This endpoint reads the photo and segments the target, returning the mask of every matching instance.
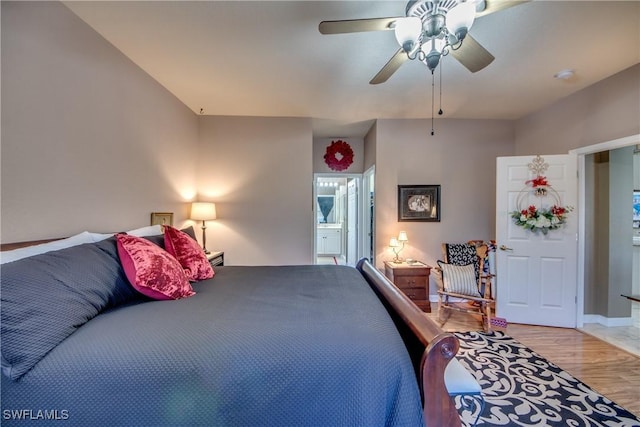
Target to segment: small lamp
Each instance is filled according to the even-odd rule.
[[[393,237],[390,239],[389,246],[393,251],[395,255],[395,256],[392,261],[397,263],[400,262],[400,257],[399,259],[398,254],[399,250],[396,249],[400,247],[400,245],[397,239],[398,238]]]
[[[210,253],[206,247],[206,220],[212,220],[217,218],[216,211],[215,203],[207,202],[193,202],[191,206],[191,213],[190,218],[193,220],[202,220],[202,227],[203,240],[202,238],[203,249],[206,254]]]
[[[398,263],[402,262],[402,260],[399,256],[399,252],[404,249],[405,242],[408,241],[407,233],[404,231],[400,231],[398,237],[392,237],[390,240],[389,245],[392,249],[395,255],[393,262]]]

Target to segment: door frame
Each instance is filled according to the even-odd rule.
[[[370,261],[375,262],[373,253],[375,247],[375,207],[373,210],[374,213],[371,213],[369,207],[369,193],[373,191],[374,197],[374,208],[375,206],[375,165],[373,165],[362,174],[362,208],[363,218],[362,222],[361,245],[362,250],[361,257],[372,258]],[[370,178],[373,182],[372,188],[369,183]],[[371,238],[368,237],[367,232],[371,232]],[[371,230],[368,229],[368,224],[371,224]]]
[[[357,189],[358,193],[357,200],[358,205],[357,220],[358,224],[357,225],[358,243],[362,242],[361,241],[360,237],[363,233],[363,193],[362,188],[363,178],[363,174],[343,173],[314,173],[312,184],[312,196],[313,234],[313,264],[316,264],[318,259],[317,246],[317,186],[318,178],[336,178],[357,179]],[[359,244],[357,249],[356,258],[359,259],[362,257],[362,246]],[[343,240],[345,237],[345,233],[343,233]]]
[[[586,162],[585,156],[599,152],[606,151],[633,145],[640,144],[640,134],[633,135],[570,150],[568,154],[574,154],[578,156],[578,261],[578,265],[577,278],[578,282],[577,291],[577,307],[582,307],[576,311],[577,315],[576,324],[578,328],[584,327],[584,302],[585,280],[586,225],[585,210],[586,182],[585,178]]]

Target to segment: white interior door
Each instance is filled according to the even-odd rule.
[[[497,276],[495,293],[497,315],[505,318],[512,323],[565,327],[575,327],[577,316],[577,260],[578,256],[577,233],[578,228],[577,195],[577,157],[573,155],[551,155],[541,157],[548,168],[540,174],[546,177],[551,189],[545,195],[537,196],[525,182],[536,177],[537,173],[530,168],[536,156],[502,157],[497,159],[496,213],[496,236],[498,249],[496,254]],[[549,231],[546,235],[529,231],[515,224],[509,213],[533,205],[539,208],[548,208],[556,203],[558,197],[562,206],[573,206],[575,211],[569,213],[567,221],[563,228]]]
[[[347,265],[355,266],[358,259],[358,220],[358,192],[357,179],[353,178],[348,181],[347,188],[347,239],[346,258]]]

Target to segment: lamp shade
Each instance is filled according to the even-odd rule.
[[[398,42],[405,52],[411,52],[422,31],[422,23],[419,17],[407,17],[396,21],[394,30],[397,42]]]
[[[393,248],[399,247],[400,245],[398,241],[395,237],[394,237],[390,239],[389,246]]]
[[[461,40],[471,27],[474,21],[476,10],[474,1],[467,1],[459,3],[448,12],[446,16],[446,26],[450,32]]]
[[[400,231],[397,240],[400,242],[405,242],[409,240],[407,235],[406,231]]]
[[[217,218],[216,211],[215,203],[207,202],[193,202],[191,206],[191,213],[190,218],[193,220],[212,220]]]

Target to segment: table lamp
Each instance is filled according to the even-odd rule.
[[[202,220],[202,243],[203,249],[206,254],[210,253],[206,247],[206,221],[209,220],[217,219],[215,203],[207,202],[193,202],[191,206],[191,212],[190,219],[198,221]]]
[[[395,255],[393,262],[398,263],[402,262],[402,260],[399,256],[399,252],[403,249],[406,241],[408,241],[407,233],[404,231],[400,231],[398,237],[391,237],[389,245],[391,247]]]

